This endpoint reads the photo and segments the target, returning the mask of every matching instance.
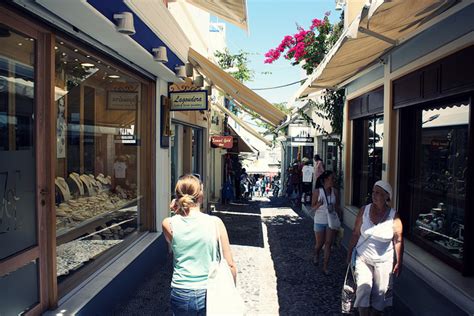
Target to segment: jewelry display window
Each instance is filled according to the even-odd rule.
[[[462,264],[464,256],[464,237],[466,194],[466,179],[468,152],[469,102],[461,102],[440,106],[434,106],[417,109],[415,114],[416,120],[413,137],[410,141],[415,141],[413,164],[408,182],[411,210],[410,232],[413,239],[436,253],[448,258],[458,266]]]
[[[136,236],[142,220],[142,210],[140,201],[143,197],[139,168],[143,149],[140,140],[140,113],[147,96],[147,87],[138,80],[104,60],[90,55],[82,49],[57,38],[55,50],[56,150],[56,175],[55,179],[57,262],[58,287],[61,291],[61,283],[67,284],[69,278],[79,274],[83,278],[95,270],[89,267],[113,250]]]
[[[402,109],[401,122],[406,128],[406,132],[401,134],[401,143],[406,145],[406,150],[401,152],[401,164],[402,206],[410,210],[401,217],[408,225],[407,230],[410,239],[456,268],[462,269],[466,255],[464,227],[466,226],[466,195],[469,145],[469,115],[470,108],[469,101],[446,102],[439,104],[431,104],[421,107]]]

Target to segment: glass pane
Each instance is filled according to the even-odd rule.
[[[383,143],[383,128],[384,130],[383,116],[372,117],[360,119],[354,121],[354,150],[353,154],[354,158],[353,171],[354,178],[353,187],[353,205],[360,207],[370,202],[372,189],[375,182],[381,179],[382,173]]]
[[[0,37],[0,260],[37,244],[37,238],[35,191],[36,184],[35,172],[34,123],[33,116],[35,108],[34,98],[35,94],[35,41],[18,33],[0,24],[0,28],[5,36]]]
[[[414,189],[412,198],[415,214],[413,232],[426,243],[458,261],[462,261],[463,253],[465,206],[465,178],[467,167],[468,131],[469,105],[423,110],[421,126],[418,127],[421,132],[420,143],[417,147],[419,158],[415,167],[416,174],[411,183]]]
[[[140,110],[147,94],[146,87],[137,80],[104,61],[89,55],[73,45],[58,40],[55,52],[55,73],[57,121],[56,186],[57,274],[62,280],[93,261],[100,255],[117,245],[138,230],[141,193],[139,167],[141,146],[140,141]]]
[[[19,315],[33,307],[39,303],[38,267],[37,261],[34,261],[13,272],[4,276],[0,277],[0,298],[0,315]]]

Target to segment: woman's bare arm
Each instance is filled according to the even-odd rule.
[[[233,258],[230,246],[230,244],[226,228],[224,224],[221,219],[218,219],[218,223],[222,249],[224,258],[225,258],[231,270],[234,280],[234,282],[236,282],[237,270],[237,268]]]
[[[353,250],[357,243],[359,239],[361,232],[360,232],[364,210],[363,206],[359,211],[358,215],[357,215],[352,235],[351,239],[349,243],[347,257],[347,262],[349,263],[351,259]]]
[[[169,243],[167,244],[171,244],[172,238],[172,230],[170,222],[171,217],[168,217],[164,219],[162,223],[162,230],[165,236],[166,241]]]
[[[320,201],[319,200],[319,190],[314,190],[312,194],[312,200],[311,207],[312,211],[314,211],[320,207],[320,206],[324,204]]]
[[[393,270],[393,274],[397,276],[401,273],[403,261],[403,254],[404,250],[403,239],[403,226],[400,218],[399,217],[398,212],[397,212],[394,219],[394,234],[393,241],[396,259]]]

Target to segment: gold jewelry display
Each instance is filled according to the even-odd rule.
[[[67,183],[64,178],[60,177],[58,177],[55,179],[55,183],[58,188],[61,192],[65,202],[71,199],[71,195],[69,187]]]
[[[84,174],[79,176],[80,179],[85,185],[87,189],[89,197],[95,195],[96,192],[95,192],[91,178],[87,175]]]
[[[84,187],[80,178],[79,174],[72,172],[69,176],[69,178],[75,182],[79,190],[80,195],[84,195]]]

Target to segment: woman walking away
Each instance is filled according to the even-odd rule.
[[[385,308],[392,306],[392,275],[398,276],[401,272],[403,257],[403,250],[402,223],[397,212],[389,206],[392,195],[392,189],[389,183],[382,181],[377,181],[373,187],[372,196],[372,203],[361,208],[357,216],[351,241],[348,250],[348,261],[355,261],[355,276],[357,284],[355,307],[357,307],[361,316],[372,315],[382,315]],[[396,258],[394,262],[394,253]]]
[[[170,245],[173,252],[173,273],[171,285],[171,308],[174,315],[206,315],[206,292],[209,269],[215,253],[218,241],[214,232],[218,229],[221,239],[223,255],[230,267],[235,282],[236,279],[236,268],[232,256],[226,229],[222,221],[216,217],[201,213],[200,208],[203,198],[203,186],[199,179],[192,175],[184,175],[178,181],[175,188],[175,198],[171,203],[170,207],[177,215],[164,219],[162,226],[166,239]]]
[[[319,257],[321,249],[324,245],[324,251],[323,272],[326,276],[329,274],[328,267],[332,244],[334,240],[337,230],[331,229],[328,223],[328,214],[336,211],[340,219],[341,212],[339,206],[339,201],[337,192],[334,188],[334,176],[332,171],[325,171],[319,177],[316,184],[317,188],[313,191],[312,202],[312,211],[315,212],[314,217],[315,247],[315,252],[313,262],[315,265],[319,265]]]
[[[318,154],[317,154],[315,155],[314,156],[314,164],[313,169],[314,167],[313,176],[313,187],[317,186],[316,185],[317,180],[321,174],[325,171],[324,164],[322,160]]]

